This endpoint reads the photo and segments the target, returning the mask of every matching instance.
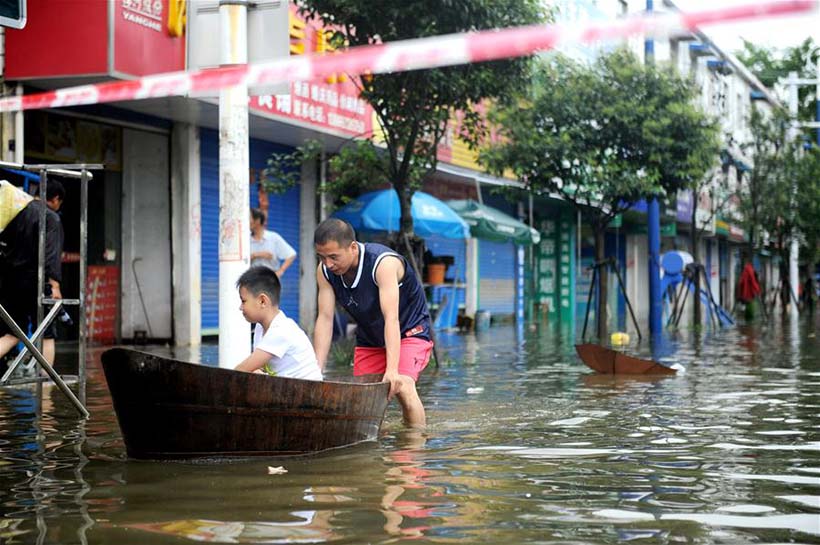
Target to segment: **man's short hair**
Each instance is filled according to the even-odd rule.
[[[354,242],[356,238],[355,232],[352,226],[346,221],[336,218],[328,218],[319,224],[316,229],[314,235],[314,244],[319,245],[323,245],[331,241],[335,241],[340,247],[347,246]]]
[[[236,284],[237,289],[244,287],[249,292],[255,297],[264,293],[268,296],[273,304],[278,306],[280,304],[281,284],[278,276],[275,271],[266,266],[253,266],[241,275]]]
[[[59,197],[61,201],[65,201],[65,190],[63,185],[60,181],[56,180],[48,180],[46,188],[46,200],[51,201],[55,197]]]
[[[265,212],[258,208],[251,208],[250,214],[252,218],[258,220],[263,226],[266,222],[266,216]]]

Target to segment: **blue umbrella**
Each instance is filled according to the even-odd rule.
[[[398,232],[401,212],[397,193],[392,189],[364,193],[332,215],[348,222],[358,231],[377,231]],[[417,190],[413,195],[411,203],[411,212],[414,222],[414,231],[418,236],[427,237],[436,235],[448,238],[461,239],[469,238],[469,227],[461,217],[445,203],[429,194]]]

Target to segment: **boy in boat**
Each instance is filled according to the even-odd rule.
[[[323,377],[312,346],[309,339],[303,330],[279,308],[280,301],[281,285],[277,273],[266,266],[254,266],[240,276],[237,282],[241,302],[240,309],[247,322],[256,323],[253,340],[253,352],[234,369],[241,371],[250,372],[262,371],[275,376],[321,381]]]
[[[320,261],[317,271],[318,295],[318,314],[314,335],[314,345],[319,364],[323,368],[330,348],[334,310],[337,300],[357,322],[357,337],[354,355],[354,375],[383,374],[382,382],[390,382],[390,397],[396,394],[402,407],[405,424],[414,427],[422,427],[427,423],[424,408],[416,390],[416,381],[429,362],[433,345],[430,336],[430,318],[423,288],[415,273],[403,257],[387,247],[379,244],[357,242],[351,224],[331,217],[320,224],[314,233],[314,245]]]

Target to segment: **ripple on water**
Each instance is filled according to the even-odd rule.
[[[804,514],[749,516],[703,513],[665,513],[657,515],[635,511],[608,509],[594,512],[593,516],[616,522],[669,521],[690,521],[712,526],[732,527],[750,529],[783,529],[792,530],[814,535],[820,535],[820,525],[815,514]]]
[[[779,498],[791,502],[800,504],[817,509],[820,509],[820,496],[804,495],[786,495],[784,496],[776,496]]]

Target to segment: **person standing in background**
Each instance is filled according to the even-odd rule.
[[[265,229],[266,221],[266,213],[257,208],[252,208],[250,221],[251,233],[251,266],[257,266],[262,265],[271,268],[281,278],[286,270],[291,266],[297,255],[295,249],[281,236],[276,232]]]
[[[65,189],[58,180],[50,180],[47,185],[46,202],[42,202],[36,197],[9,223],[0,237],[0,302],[21,329],[26,332],[30,323],[36,330],[39,299],[37,291],[39,251],[39,229],[42,206],[46,206],[45,275],[44,295],[54,299],[62,299],[60,287],[61,279],[61,260],[64,238],[63,228],[57,212],[65,200]],[[53,321],[43,334],[43,355],[49,363],[54,363],[56,330]],[[0,358],[9,352],[19,341],[6,324],[0,319]]]

